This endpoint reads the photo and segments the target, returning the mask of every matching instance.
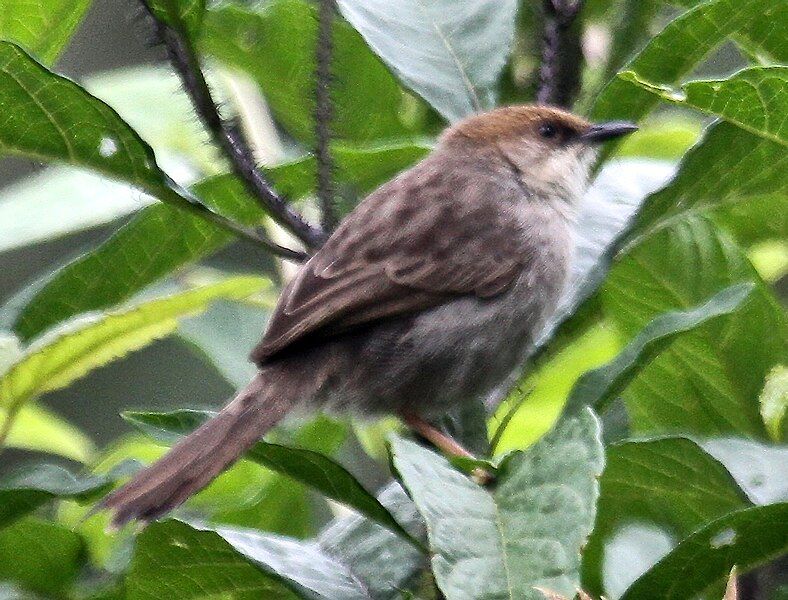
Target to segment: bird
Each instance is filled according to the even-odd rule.
[[[107,495],[96,508],[111,510],[111,524],[117,528],[131,521],[149,522],[171,511],[207,485],[292,410],[339,411],[365,415],[397,414],[412,430],[449,455],[471,456],[459,443],[430,424],[430,420],[467,401],[485,396],[518,368],[556,306],[570,271],[577,210],[588,184],[598,144],[636,131],[637,127],[629,122],[592,123],[561,108],[542,105],[515,105],[475,114],[447,127],[427,156],[371,193],[350,212],[326,241],[284,286],[260,344],[250,354],[258,373],[219,413],[172,447],[162,459],[137,473],[128,483]]]

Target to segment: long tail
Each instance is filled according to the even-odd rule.
[[[105,508],[113,511],[112,526],[119,527],[132,520],[151,521],[178,506],[206,486],[283,418],[293,405],[287,397],[277,398],[280,386],[267,386],[266,371],[256,376],[221,412],[179,442],[159,461],[136,474],[130,482],[105,497],[97,508]]]

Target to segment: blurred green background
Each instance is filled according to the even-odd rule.
[[[102,446],[129,429],[118,416],[120,410],[134,408],[169,408],[181,406],[219,407],[233,391],[232,386],[183,342],[169,337],[97,370],[65,389],[48,395],[44,402],[90,435],[97,445]],[[167,69],[167,64],[159,48],[149,46],[150,28],[139,16],[138,2],[130,0],[95,0],[76,34],[55,66],[56,70],[79,81],[114,69],[132,68],[139,65],[158,65]],[[0,253],[0,304],[4,303],[31,281],[63,264],[105,238],[118,226],[117,222],[107,226],[101,226],[89,231]],[[270,264],[265,253],[250,245],[234,244],[208,261],[209,264],[252,270],[256,264]],[[17,158],[0,158],[0,190],[43,168],[39,164]],[[22,461],[33,458],[26,452],[9,448],[0,462],[0,472],[7,472]]]

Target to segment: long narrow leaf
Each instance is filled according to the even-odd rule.
[[[571,393],[565,411],[575,412],[585,405],[591,406],[598,412],[603,412],[611,399],[622,390],[651,359],[677,336],[719,316],[729,314],[738,308],[755,287],[751,284],[740,284],[724,289],[702,304],[689,310],[672,312],[658,316],[647,325],[613,361],[583,375],[575,385]]]
[[[218,298],[241,299],[261,290],[268,283],[265,279],[254,277],[235,277],[213,284],[209,284],[167,297],[138,304],[111,312],[79,317],[38,339],[26,349],[22,356],[0,379],[0,406],[14,407],[44,393],[64,387],[92,370],[170,333],[176,329],[178,318],[199,313]]]

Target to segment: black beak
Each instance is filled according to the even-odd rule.
[[[579,137],[581,141],[588,143],[599,143],[624,136],[638,130],[638,126],[630,122],[620,121],[614,121],[610,122],[593,124],[583,133]]]

